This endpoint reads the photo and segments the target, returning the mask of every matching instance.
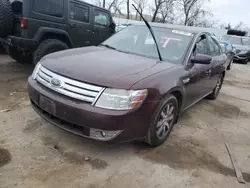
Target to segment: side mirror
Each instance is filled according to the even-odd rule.
[[[212,57],[208,55],[198,54],[197,55],[191,58],[191,63],[196,64],[210,64],[212,60]]]

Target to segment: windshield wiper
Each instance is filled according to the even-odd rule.
[[[160,62],[161,61],[163,61],[162,58],[159,48],[159,46],[158,45],[153,31],[152,28],[147,21],[140,12],[135,6],[133,3],[132,5],[134,8],[136,10],[143,20],[148,28],[153,38],[156,45],[157,50]]]
[[[117,50],[118,51],[116,48],[106,44],[101,44],[98,46],[103,46],[110,49]]]

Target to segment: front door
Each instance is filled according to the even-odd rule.
[[[194,55],[200,54],[209,55],[209,50],[208,45],[207,38],[206,34],[201,34],[196,41],[192,54],[185,68],[188,72],[186,78],[183,78],[183,83],[185,84],[186,96],[184,104],[184,108],[189,106],[196,102],[198,100],[199,100],[206,95],[209,91],[208,83],[209,77],[211,73],[211,65],[196,64],[192,64],[191,61],[191,57],[196,56]]]
[[[88,46],[93,44],[93,29],[90,23],[90,8],[91,7],[86,4],[75,1],[70,1],[69,12],[68,32],[69,33],[71,38],[74,45],[73,47],[81,47]]]
[[[95,34],[95,45],[99,45],[100,44],[108,38],[113,34],[113,29],[111,28],[112,20],[112,19],[109,13],[100,9],[96,8],[94,10],[94,18],[93,18]]]

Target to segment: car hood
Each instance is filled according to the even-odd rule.
[[[63,51],[51,54],[43,58],[40,62],[43,66],[51,70],[52,71],[64,76],[80,81],[108,87],[128,89],[135,83],[151,75],[161,71],[176,66],[171,63],[160,63],[156,60],[152,59],[131,54],[124,53],[113,50],[103,47],[84,47],[86,48],[81,48]]]

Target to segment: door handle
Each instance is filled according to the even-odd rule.
[[[212,71],[211,70],[210,68],[209,70],[208,70],[205,72],[206,76],[210,76]]]
[[[71,29],[72,28],[76,28],[76,24],[70,24]]]

